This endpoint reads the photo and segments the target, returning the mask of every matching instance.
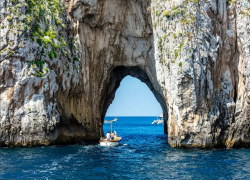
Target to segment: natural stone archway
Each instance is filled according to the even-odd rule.
[[[148,76],[143,70],[138,67],[127,67],[119,66],[121,67],[116,67],[111,74],[109,81],[109,83],[107,83],[107,88],[105,88],[105,91],[102,97],[103,97],[101,102],[103,102],[100,109],[102,109],[103,110],[102,115],[102,119],[103,121],[107,110],[109,106],[112,102],[115,96],[114,96],[116,91],[119,87],[120,83],[123,79],[125,76],[129,75],[134,77],[140,80],[146,84],[153,93],[155,97],[162,107],[164,120],[164,132],[167,133],[167,107],[163,95],[156,91],[156,90],[154,86],[150,80]]]
[[[71,143],[82,140],[98,140],[102,133],[103,116],[123,75],[130,74],[146,82],[163,108],[165,117],[168,116],[168,142],[173,147],[197,147],[201,148],[250,146],[250,123],[249,119],[250,107],[250,91],[249,28],[249,0],[243,0],[234,2],[211,0],[190,1],[184,0],[125,0],[69,0],[65,1],[55,0],[56,4],[48,0],[39,1],[22,0],[18,1],[0,1],[0,8],[1,30],[0,36],[0,144],[7,146],[26,146],[61,143]]]
[[[120,82],[124,76],[129,75],[137,77],[146,83],[155,95],[158,100],[167,113],[166,102],[164,98],[163,93],[156,78],[156,73],[154,55],[154,43],[152,27],[151,12],[147,10],[150,5],[150,1],[100,1],[99,3],[87,4],[80,2],[76,3],[72,11],[73,17],[78,20],[78,25],[80,45],[83,51],[82,60],[83,83],[80,88],[82,92],[78,92],[76,97],[71,96],[63,98],[64,92],[59,97],[61,104],[60,106],[65,114],[66,119],[73,117],[84,124],[84,131],[82,139],[89,139],[98,140],[102,134],[102,129],[104,115],[113,98],[115,92],[118,87]],[[61,139],[65,139],[70,135],[64,131]],[[65,126],[63,129],[67,129]]]

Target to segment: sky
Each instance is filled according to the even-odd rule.
[[[162,109],[160,105],[151,91],[146,84],[142,82],[138,79],[130,76],[126,76],[122,81],[120,86],[116,92],[114,101],[112,103],[109,107],[106,116],[158,116],[162,113]]]

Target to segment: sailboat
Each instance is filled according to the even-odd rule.
[[[100,144],[100,146],[115,146],[119,145],[119,141],[123,138],[117,136],[117,134],[115,130],[113,133],[112,129],[112,125],[114,121],[115,122],[119,120],[116,118],[112,120],[105,120],[104,123],[110,123],[110,132],[109,134],[108,132],[106,137],[102,137],[99,142]]]
[[[163,114],[161,114],[161,115],[157,117],[158,118],[151,123],[152,124],[163,124],[164,120],[163,122]]]

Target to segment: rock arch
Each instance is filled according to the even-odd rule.
[[[114,69],[111,74],[109,81],[109,83],[107,83],[105,92],[102,97],[103,97],[101,101],[102,105],[101,104],[102,114],[102,120],[103,120],[107,110],[109,106],[112,102],[116,91],[119,87],[120,83],[125,76],[129,75],[139,79],[140,80],[146,84],[153,93],[157,100],[160,104],[162,108],[163,112],[164,122],[164,132],[167,133],[167,108],[166,103],[162,94],[157,91],[155,87],[158,84],[153,84],[148,76],[145,71],[144,71],[138,67],[129,67],[119,66]]]
[[[173,147],[197,147],[201,148],[250,146],[250,123],[249,119],[250,109],[250,85],[249,34],[248,30],[249,18],[247,11],[249,6],[248,0],[232,3],[226,1],[208,0],[191,1],[173,0],[166,1],[158,0],[69,0],[64,2],[66,9],[43,0],[43,6],[37,0],[26,4],[21,1],[10,1],[0,2],[1,11],[0,76],[0,144],[7,146],[22,146],[45,145],[60,143],[70,143],[81,140],[97,140],[102,134],[102,119],[122,76],[128,74],[133,75],[146,82],[151,89],[162,106],[166,117],[168,111],[168,142]],[[19,18],[24,12],[27,22]],[[13,7],[17,10],[14,14],[10,11]],[[37,12],[42,8],[43,13]],[[35,12],[35,16],[29,12]]]
[[[82,70],[82,83],[79,88],[81,89],[77,97],[67,97],[62,102],[60,106],[65,115],[66,119],[77,119],[77,122],[83,123],[82,135],[82,139],[91,139],[98,140],[103,133],[102,128],[104,116],[109,105],[113,100],[115,92],[121,81],[126,75],[130,75],[136,77],[146,83],[152,91],[160,103],[164,110],[165,117],[167,117],[166,101],[164,97],[163,92],[157,80],[155,65],[153,32],[152,25],[151,15],[148,9],[150,5],[150,1],[122,1],[104,1],[86,4],[80,2],[76,3],[72,11],[73,17],[78,23],[78,31],[81,50],[83,50],[83,55],[81,61],[83,65]],[[66,130],[62,134],[62,140],[69,136],[67,125],[62,128]],[[62,100],[64,95],[63,91],[58,99]],[[103,10],[104,7],[108,9]]]

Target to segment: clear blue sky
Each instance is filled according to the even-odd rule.
[[[109,107],[106,116],[158,116],[162,113],[162,109],[160,105],[151,91],[146,84],[142,82],[138,79],[130,76],[126,76],[122,81],[120,86],[116,92],[114,101],[113,102]]]

